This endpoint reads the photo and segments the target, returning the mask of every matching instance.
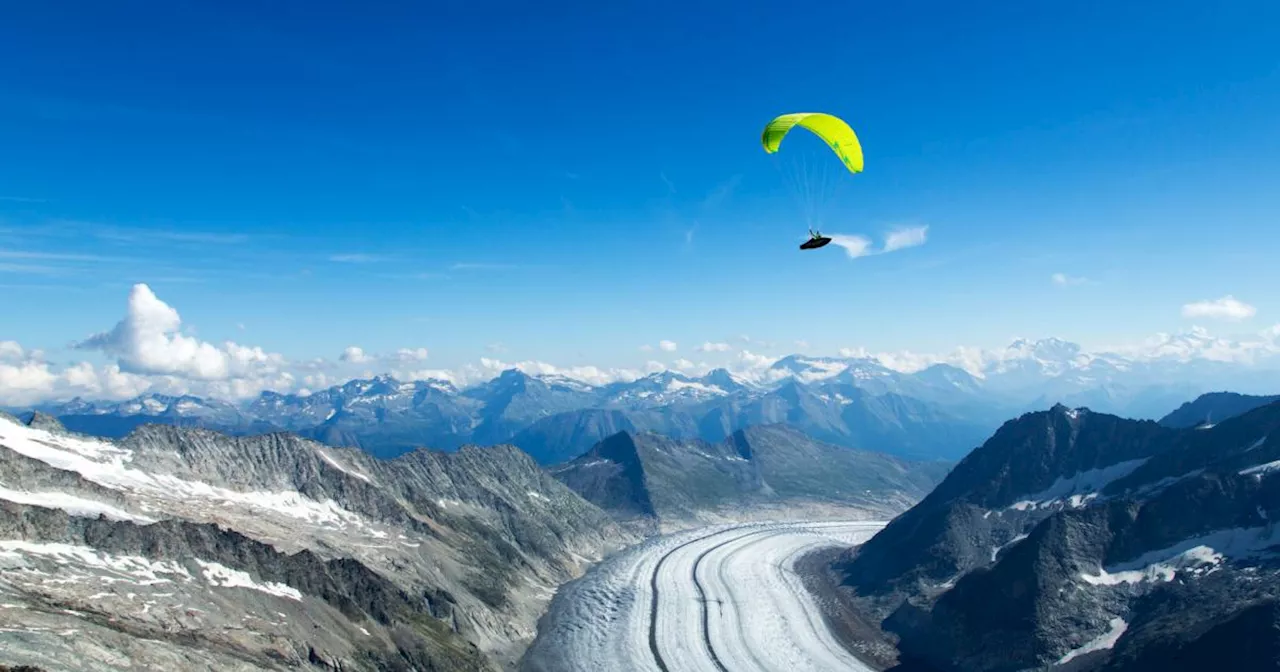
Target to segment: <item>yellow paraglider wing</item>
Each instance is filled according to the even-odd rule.
[[[762,143],[767,153],[774,153],[778,151],[783,138],[795,126],[803,127],[817,136],[830,146],[851,173],[857,173],[863,170],[863,155],[859,140],[854,132],[846,122],[832,115],[821,113],[794,113],[780,116],[771,121],[765,128],[762,137]]]

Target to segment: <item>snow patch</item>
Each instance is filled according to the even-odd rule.
[[[1280,460],[1276,460],[1244,469],[1238,472],[1241,475],[1254,475],[1260,478],[1266,476],[1272,472],[1280,469]]]
[[[164,474],[153,475],[126,465],[132,460],[132,452],[109,442],[57,434],[0,419],[0,444],[26,456],[62,470],[76,472],[86,479],[109,488],[146,494],[157,498],[188,503],[192,500],[206,500],[224,506],[239,505],[313,523],[365,526],[360,516],[344,509],[331,499],[321,502],[308,498],[295,491],[238,491]]]
[[[991,562],[995,562],[999,553],[1003,550],[1010,547],[1027,538],[1028,534],[1019,534],[1004,545],[992,548],[991,558]]]
[[[100,515],[105,515],[108,519],[118,521],[129,521],[146,524],[156,520],[128,512],[105,503],[79,497],[69,494],[55,491],[37,492],[17,491],[0,486],[0,498],[19,504],[55,509],[60,509],[73,516],[96,518]]]
[[[1127,629],[1127,623],[1122,618],[1112,618],[1109,623],[1109,631],[1080,647],[1069,652],[1057,661],[1060,666],[1075,658],[1095,651],[1112,649],[1118,640]]]
[[[669,382],[666,389],[670,392],[679,392],[683,390],[691,390],[698,393],[720,396],[727,394],[724,390],[719,387],[693,381],[686,381],[676,378],[672,378]]]
[[[323,450],[318,450],[321,457],[332,466],[344,473],[369,483],[372,480],[367,476],[342,465],[327,452]]]
[[[1233,528],[1186,540],[1171,547],[1149,552],[1131,561],[1100,569],[1097,575],[1081,574],[1081,579],[1089,584],[1110,586],[1148,581],[1172,581],[1179,572],[1198,574],[1214,571],[1227,560],[1268,555],[1270,549],[1280,542],[1275,529],[1269,526],[1250,528]]]
[[[1146,462],[1147,457],[1118,463],[1108,466],[1079,472],[1069,477],[1060,477],[1048,488],[1008,507],[1021,511],[1043,509],[1064,501],[1073,508],[1080,508],[1098,496],[1098,492],[1114,481],[1126,476]]]
[[[273,582],[261,583],[256,581],[246,572],[229,568],[216,562],[207,562],[198,559],[194,561],[201,566],[203,576],[210,585],[231,588],[245,588],[280,597],[301,601],[302,595],[298,590],[284,584]]]
[[[2,540],[0,544],[0,562],[15,563],[19,567],[25,566],[25,557],[30,556],[46,558],[60,565],[75,565],[113,572],[131,577],[141,583],[150,584],[168,582],[176,578],[191,579],[189,572],[178,563],[169,561],[157,561],[139,556],[115,556],[101,552],[91,547],[61,543],[45,543],[16,540]],[[173,578],[163,578],[159,575],[166,575]]]

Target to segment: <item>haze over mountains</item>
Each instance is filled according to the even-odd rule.
[[[357,446],[378,455],[391,456],[421,446],[452,450],[466,443],[489,444],[512,442],[546,465],[570,460],[617,431],[660,433],[673,438],[720,442],[737,430],[759,424],[787,423],[822,441],[909,457],[958,459],[983,440],[1005,417],[1059,403],[1139,418],[1158,418],[1201,393],[1214,390],[1269,391],[1275,373],[1251,359],[1239,357],[1231,344],[1196,331],[1166,338],[1140,355],[1083,352],[1078,346],[1058,339],[1015,342],[1002,352],[983,356],[960,367],[942,362],[908,373],[891,368],[875,357],[787,356],[752,374],[716,369],[697,377],[668,370],[630,381],[596,385],[563,375],[529,374],[512,368],[493,378],[461,389],[445,379],[402,381],[389,376],[359,379],[309,394],[267,392],[240,404],[191,396],[148,395],[122,402],[74,400],[38,406],[73,430],[105,436],[123,436],[134,427],[148,422],[204,426],[242,435],[283,428],[334,445]]]
[[[897,640],[902,670],[985,671],[1024,669],[1127,670],[1198,669],[1228,661],[1232,670],[1273,670],[1280,651],[1280,539],[1273,522],[1280,513],[1280,403],[1268,403],[1208,426],[1177,428],[1061,406],[1024,415],[1004,424],[990,439],[960,462],[931,494],[835,566],[857,604]],[[1203,405],[1222,400],[1211,397],[1198,401]]]

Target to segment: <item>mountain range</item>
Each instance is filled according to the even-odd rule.
[[[1011,420],[952,469],[935,490],[863,546],[848,552],[832,566],[854,611],[879,626],[896,645],[900,670],[1143,670],[1192,669],[1225,664],[1234,670],[1275,669],[1280,641],[1280,541],[1273,522],[1280,513],[1280,403],[1271,402],[1207,424],[1140,421],[1060,405]],[[1201,406],[1221,406],[1222,397],[1199,400]]]
[[[829,512],[892,515],[915,503],[945,472],[947,464],[909,464],[893,457],[819,443],[786,426],[762,426],[736,432],[720,445],[648,434],[615,434],[551,475],[515,446],[463,447],[451,453],[419,449],[383,460],[360,450],[329,446],[285,432],[236,437],[201,428],[147,423],[115,441],[71,433],[53,417],[36,413],[26,422],[0,414],[0,632],[4,632],[0,664],[98,672],[128,663],[144,669],[279,669],[473,671],[508,669],[535,635],[537,620],[556,589],[614,550],[636,542],[665,522],[696,521],[706,514],[741,518],[790,506],[815,518]]]
[[[1213,344],[1167,343],[1160,358],[1083,353],[1079,346],[1057,339],[1016,341],[1004,351],[966,368],[940,363],[909,373],[892,369],[874,357],[785,356],[751,377],[719,368],[699,377],[666,370],[632,381],[595,385],[561,375],[531,375],[512,368],[491,379],[462,389],[445,380],[401,381],[388,376],[354,380],[309,394],[266,392],[241,404],[189,396],[148,395],[122,402],[72,400],[41,405],[35,409],[58,418],[70,430],[116,438],[145,423],[201,426],[242,436],[284,429],[331,445],[359,447],[378,456],[393,456],[421,446],[451,450],[468,443],[487,445],[509,442],[524,449],[543,465],[568,461],[615,432],[657,432],[673,438],[721,442],[736,430],[759,424],[787,423],[822,441],[913,458],[958,459],[983,440],[1007,417],[1060,402],[1136,418],[1158,418],[1188,399],[1214,389],[1266,389],[1274,374],[1238,364],[1185,355]]]
[[[904,461],[887,455],[826,444],[785,425],[759,425],[736,431],[722,442],[711,443],[697,439],[678,440],[650,432],[637,433],[620,432],[601,441],[580,457],[548,470],[559,481],[621,521],[643,523],[637,528],[646,531],[766,516],[782,519],[794,517],[890,518],[922,498],[946,473],[949,463]]]

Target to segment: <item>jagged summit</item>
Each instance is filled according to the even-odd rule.
[[[1207,429],[1180,429],[1062,406],[1012,419],[952,470],[932,493],[837,566],[861,605],[899,637],[903,655],[938,669],[1028,669],[1089,654],[1099,670],[1126,660],[1124,669],[1145,669],[1178,648],[1203,649],[1206,623],[1251,623],[1251,605],[1280,597],[1280,541],[1271,524],[1280,510],[1280,402],[1256,408]],[[1240,664],[1249,669],[1262,660],[1241,652]],[[1261,639],[1264,648],[1280,646],[1274,631]],[[1213,637],[1240,639],[1242,633],[1228,628]]]

